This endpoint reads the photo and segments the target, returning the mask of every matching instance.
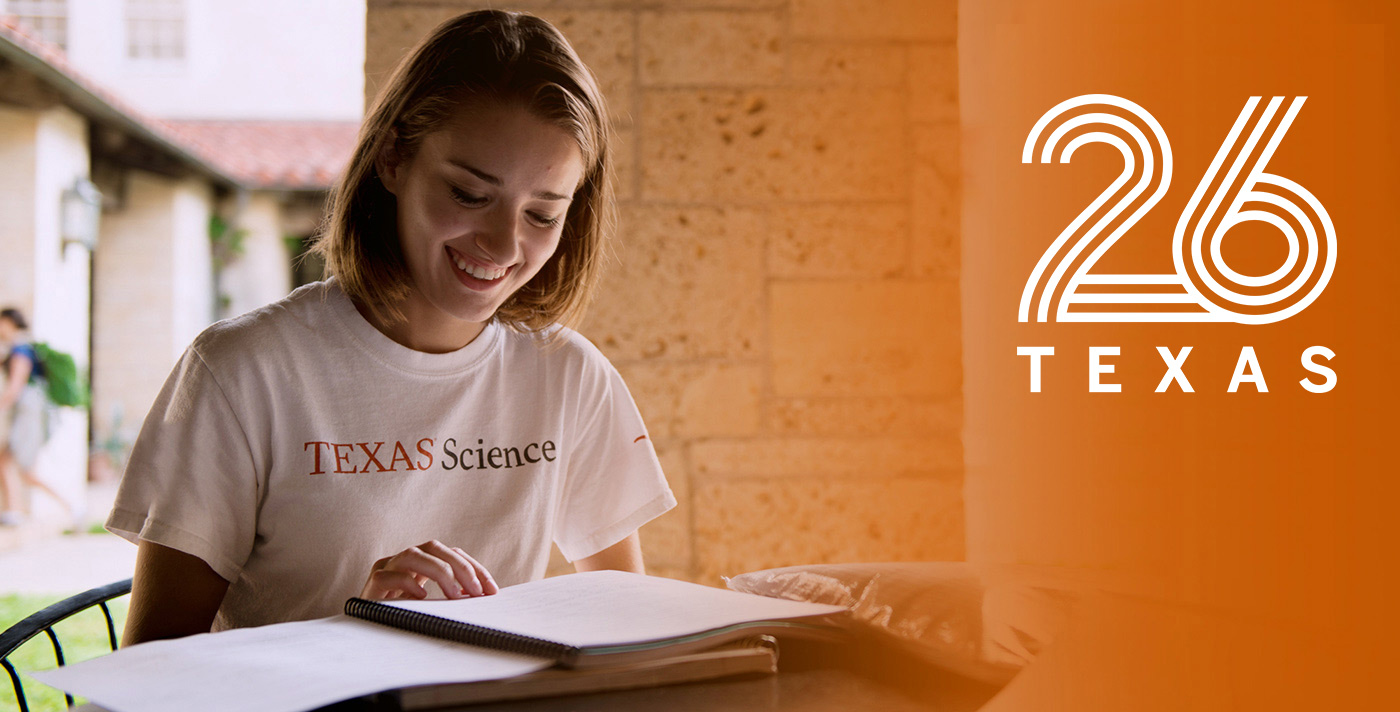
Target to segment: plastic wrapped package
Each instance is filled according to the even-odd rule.
[[[901,648],[927,662],[963,676],[990,683],[1004,684],[1048,645],[1063,628],[1083,594],[1077,586],[1033,569],[945,562],[833,564],[786,567],[742,574],[726,580],[729,588],[746,593],[847,606],[857,633]]]

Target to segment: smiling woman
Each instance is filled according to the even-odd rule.
[[[565,213],[584,173],[579,145],[566,132],[536,117],[521,104],[494,99],[476,101],[455,115],[443,129],[427,136],[413,155],[405,157],[388,142],[375,165],[383,187],[396,197],[399,244],[409,276],[416,288],[398,305],[407,319],[375,323],[388,336],[411,348],[432,352],[452,351],[471,340],[509,297],[531,280],[557,251]]]
[[[637,528],[676,505],[644,426],[620,375],[595,347],[566,326],[580,316],[597,279],[598,256],[613,224],[606,111],[594,79],[556,28],[530,15],[485,10],[453,18],[433,31],[398,68],[365,120],[353,158],[335,193],[326,230],[316,246],[333,277],[302,288],[282,301],[210,328],[191,344],[153,406],[131,456],[108,527],[140,545],[125,643],[335,614],[348,598],[423,598],[431,581],[450,598],[492,594],[500,587],[543,577],[553,544],[580,570],[610,568],[643,571]],[[472,433],[472,440],[438,439],[440,433]]]
[[[577,321],[596,283],[603,240],[615,227],[608,113],[595,79],[560,33],[541,19],[513,14],[513,33],[495,32],[485,24],[451,21],[437,28],[395,71],[364,122],[358,147],[335,195],[328,231],[316,247],[352,299],[380,325],[403,321],[413,308],[411,253],[419,248],[418,240],[440,239],[450,267],[458,260],[481,269],[488,281],[492,271],[513,267],[485,248],[463,249],[466,240],[450,231],[472,230],[484,240],[508,241],[503,231],[521,230],[520,242],[540,242],[527,230],[555,228],[556,244],[528,276],[518,268],[504,287],[515,285],[494,315],[502,322],[532,331]],[[485,214],[471,219],[448,207]]]

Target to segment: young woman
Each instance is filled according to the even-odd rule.
[[[25,486],[30,486],[52,498],[62,506],[76,526],[76,512],[73,505],[35,475],[34,469],[39,451],[47,439],[48,402],[40,382],[44,375],[33,346],[23,337],[28,327],[27,321],[18,309],[6,308],[0,312],[0,345],[4,350],[4,383],[0,390],[0,492],[3,496],[3,506],[0,510],[0,526],[15,526],[23,523],[26,517],[21,506]]]
[[[613,225],[607,112],[594,79],[556,28],[528,15],[484,10],[448,20],[424,40],[394,73],[364,122],[356,151],[334,195],[327,227],[318,247],[334,278],[298,290],[282,301],[207,329],[187,350],[153,406],[134,447],[108,527],[140,545],[125,643],[336,614],[350,595],[377,598],[481,595],[543,576],[552,542],[582,571],[603,568],[643,571],[637,528],[675,505],[639,415],[618,373],[590,343],[563,325],[580,315],[596,280],[603,242]]]

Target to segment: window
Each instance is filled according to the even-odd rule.
[[[136,60],[177,61],[185,59],[185,12],[183,0],[126,0],[127,57]]]
[[[58,46],[66,51],[67,47],[68,14],[67,0],[8,0],[5,4],[5,12],[14,16],[45,41]]]

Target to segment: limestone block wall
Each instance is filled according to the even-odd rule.
[[[964,556],[957,156],[956,0],[754,0],[523,0],[492,5],[537,13],[559,26],[603,83],[616,128],[623,227],[603,290],[581,328],[623,372],[646,420],[681,506],[642,530],[649,569],[709,583],[746,570],[799,563],[868,560],[958,560]],[[366,71],[367,98],[417,39],[445,18],[485,4],[453,1],[368,0]]]

